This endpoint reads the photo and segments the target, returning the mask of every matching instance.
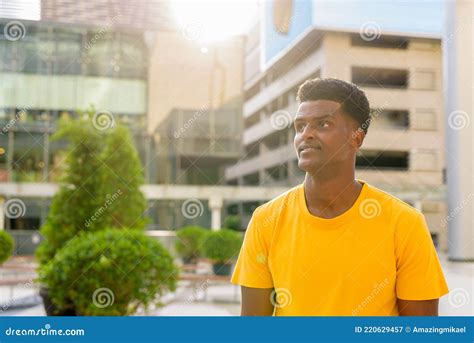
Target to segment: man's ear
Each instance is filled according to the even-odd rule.
[[[356,128],[355,126],[351,134],[351,143],[354,149],[357,150],[360,148],[363,142],[365,137],[365,133],[364,131],[361,127],[357,126]]]

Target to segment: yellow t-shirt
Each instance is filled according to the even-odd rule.
[[[423,215],[417,210],[398,199],[360,180],[363,186],[360,195],[349,210],[334,218],[326,219],[312,215],[307,209],[303,184],[258,207],[251,218],[232,278],[232,283],[255,288],[274,288],[275,316],[351,316],[355,315],[370,316],[398,315],[397,298],[408,300],[420,300],[437,299],[449,292],[438,257]]]

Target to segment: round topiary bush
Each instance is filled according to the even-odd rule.
[[[178,269],[174,264],[171,256],[161,243],[152,238],[148,237],[138,230],[122,229],[108,229],[95,232],[82,234],[72,239],[66,246],[59,250],[52,261],[40,271],[40,281],[45,284],[49,291],[49,295],[58,312],[73,308],[77,315],[129,315],[134,314],[139,306],[146,308],[151,304],[160,305],[159,299],[166,291],[175,291],[178,274]]]
[[[1,230],[0,231],[0,265],[4,263],[6,261],[12,256],[14,248],[14,241],[11,235],[6,232],[7,231]]]
[[[203,251],[205,256],[213,261],[214,265],[214,272],[218,275],[228,275],[230,272],[230,268],[232,263],[237,257],[243,241],[242,235],[232,230],[226,229],[222,229],[217,231],[213,231],[207,234],[203,243]]]
[[[216,231],[212,231],[207,234],[203,243],[203,251],[205,256],[213,261],[221,263],[225,263],[236,259],[242,244],[243,240],[242,236],[238,233],[232,230],[226,228]]]
[[[241,229],[241,220],[239,216],[237,215],[229,215],[224,219],[223,224],[224,227],[227,228],[237,231],[240,231]]]
[[[203,239],[206,235],[208,231],[204,228],[199,226],[189,226],[179,229],[176,233],[176,239],[175,248],[178,255],[184,259],[185,263],[193,262],[197,258],[201,256],[202,245]]]

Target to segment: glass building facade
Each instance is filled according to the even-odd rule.
[[[144,176],[148,182],[149,176],[147,168],[151,142],[146,133],[146,111],[148,54],[143,32],[123,32],[101,28],[93,28],[38,22],[24,25],[24,37],[15,41],[6,34],[5,26],[9,22],[5,20],[0,25],[0,182],[56,182],[61,171],[65,142],[51,142],[49,138],[56,130],[58,119],[67,116],[76,116],[78,112],[92,107],[98,110],[106,110],[112,113],[115,119],[126,123],[130,128],[144,168]],[[46,218],[51,199],[43,198],[22,199],[27,210],[22,218],[5,218],[5,229],[18,231],[15,236],[20,237],[23,230],[37,230]]]

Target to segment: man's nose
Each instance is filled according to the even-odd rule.
[[[316,130],[310,125],[306,125],[306,126],[302,132],[301,134],[301,138],[304,140],[309,139],[314,139],[316,135]]]

